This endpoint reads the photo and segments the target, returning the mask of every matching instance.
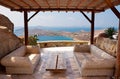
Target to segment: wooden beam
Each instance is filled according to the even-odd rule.
[[[116,57],[117,55],[116,60],[116,64],[115,75],[115,79],[119,79],[120,77],[120,20],[119,18],[119,23],[118,36],[117,48]]]
[[[84,16],[90,23],[92,22],[86,14],[82,11],[80,11]]]
[[[27,20],[28,16],[27,11],[24,11],[24,33],[25,37],[24,35],[25,39],[25,45],[28,45],[28,24]]]
[[[38,11],[34,13],[27,21],[28,22],[37,14],[40,12]]]
[[[93,11],[93,9],[82,9],[74,8],[76,9],[72,8],[66,8],[68,9],[64,8],[36,8],[38,9],[35,8],[33,9],[10,9],[13,11],[25,11],[23,10],[30,11],[39,11],[37,10],[42,11],[67,11],[65,10],[70,11],[84,11],[89,12]],[[101,9],[94,9],[94,13],[95,12],[101,12],[105,10]]]
[[[119,12],[110,1],[111,0],[105,0],[108,6],[110,7],[113,12],[118,18],[119,20],[120,18],[120,13]]]
[[[92,20],[91,25],[91,38],[90,43],[93,44],[94,42],[94,26],[95,16],[95,12],[93,10],[91,16],[92,14],[91,18],[91,22]]]

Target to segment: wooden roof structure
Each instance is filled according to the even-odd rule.
[[[2,5],[11,9],[11,10],[20,11],[25,11],[23,10],[31,11],[37,11],[35,10],[39,11],[37,10],[42,11],[88,11],[88,12],[93,10],[96,11],[103,11],[109,8],[109,7],[106,2],[106,0],[0,0],[0,5]],[[110,2],[114,5],[112,6],[116,6],[120,4],[120,0],[110,0]]]
[[[93,44],[94,38],[94,27],[95,13],[97,12],[101,12],[106,10],[107,9],[111,9],[115,15],[116,15],[119,20],[119,31],[118,38],[117,53],[116,68],[115,75],[115,79],[119,79],[120,77],[120,13],[115,7],[115,6],[120,5],[120,0],[0,0],[0,5],[1,5],[10,9],[12,10],[10,11],[15,11],[24,12],[24,24],[25,40],[25,45],[28,45],[28,24],[29,20],[33,17],[40,11],[67,11],[65,12],[70,11],[74,11],[72,12],[78,11],[82,13],[85,17],[91,24],[91,41],[90,39],[91,44]],[[34,13],[29,19],[28,16],[28,12],[30,12],[31,11],[35,11],[35,15]],[[91,18],[88,17],[84,12],[84,11],[89,12],[91,12]]]

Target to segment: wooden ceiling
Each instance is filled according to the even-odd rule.
[[[109,8],[110,7],[106,4],[105,0],[0,0],[0,5],[4,6],[11,9],[11,10],[20,11],[26,11],[24,10],[31,11],[39,11],[37,10],[42,11],[89,11],[87,12],[95,10],[93,11],[103,11]],[[120,5],[120,0],[110,0],[113,6],[115,6]]]

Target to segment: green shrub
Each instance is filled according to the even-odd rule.
[[[33,35],[35,36],[29,36],[28,41],[30,46],[31,45],[37,45],[37,41],[38,39],[37,35]]]
[[[115,31],[114,27],[109,27],[111,28],[107,28],[105,31],[105,33],[107,36],[108,37],[111,39],[113,39],[112,35],[113,36],[116,32],[116,29]]]

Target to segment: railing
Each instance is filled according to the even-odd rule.
[[[88,41],[41,41],[43,42],[38,42],[38,43],[41,48],[48,47],[55,47],[66,46],[70,46],[79,45],[88,44],[90,42]]]

